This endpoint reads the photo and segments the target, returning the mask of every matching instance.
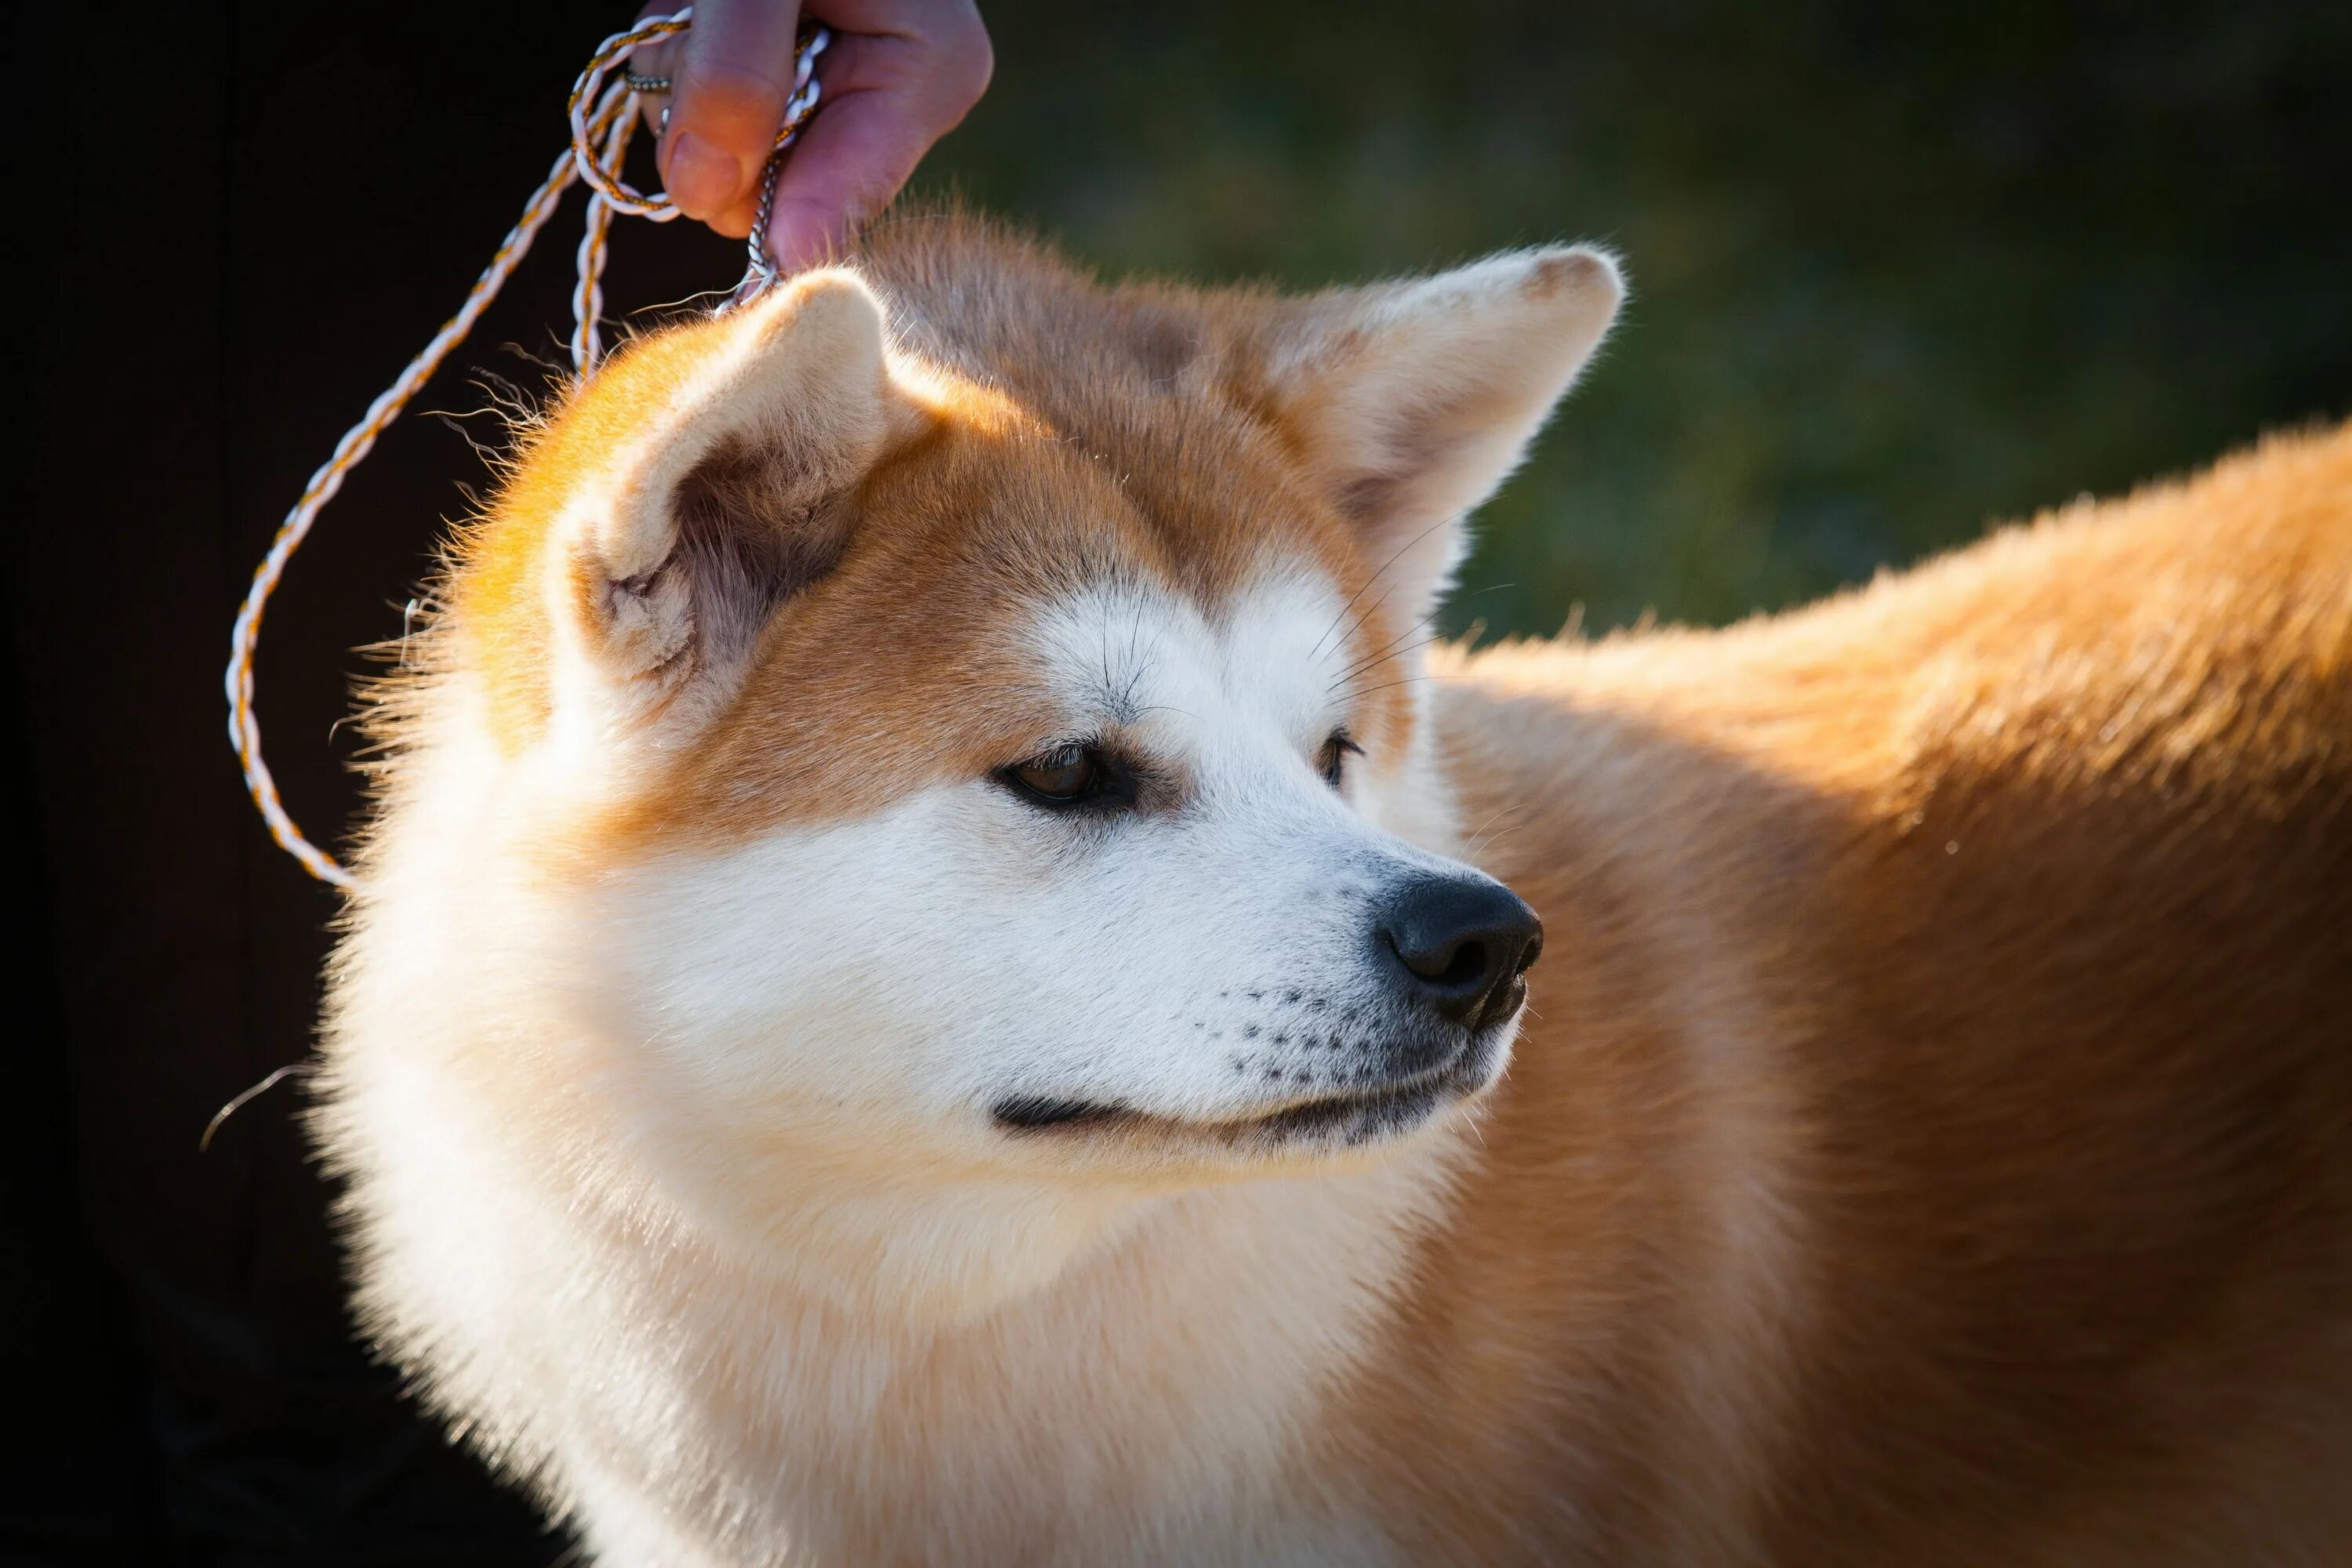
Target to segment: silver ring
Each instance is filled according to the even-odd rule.
[[[647,94],[657,94],[671,91],[674,78],[668,76],[646,76],[625,69],[624,75],[627,87],[634,91]]]

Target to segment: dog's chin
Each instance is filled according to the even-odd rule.
[[[1263,1108],[1212,1118],[1171,1114],[1118,1100],[1016,1095],[1000,1099],[990,1109],[1000,1130],[1017,1138],[1097,1147],[1135,1146],[1162,1157],[1187,1149],[1248,1157],[1288,1157],[1366,1149],[1402,1140],[1483,1095],[1498,1080],[1517,1019],[1480,1032],[1452,1058],[1433,1068],[1362,1088],[1271,1101]]]

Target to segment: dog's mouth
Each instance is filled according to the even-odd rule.
[[[1270,1109],[1227,1118],[1206,1119],[1172,1116],[1112,1101],[1040,1096],[1008,1096],[991,1106],[992,1121],[1006,1131],[1027,1135],[1172,1135],[1242,1147],[1311,1142],[1359,1145],[1406,1131],[1423,1123],[1444,1104],[1474,1095],[1486,1087],[1505,1031],[1495,1030],[1472,1042],[1440,1068],[1381,1085],[1294,1100]]]

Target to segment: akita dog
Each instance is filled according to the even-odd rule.
[[[458,541],[430,644],[389,694],[393,747],[331,993],[320,1138],[347,1196],[362,1321],[437,1408],[613,1564],[1618,1563],[2341,1563],[2352,1556],[2352,429],[2273,441],[2192,483],[2065,511],[1863,593],[1735,629],[1464,650],[1422,646],[1464,532],[1604,335],[1622,292],[1614,262],[1591,248],[1521,250],[1426,279],[1312,296],[1097,284],[1039,247],[958,218],[898,223],[854,260],[633,344],[527,436],[489,514]]]

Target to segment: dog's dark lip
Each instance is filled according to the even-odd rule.
[[[1286,1135],[1323,1131],[1385,1115],[1395,1121],[1420,1121],[1454,1086],[1451,1072],[1369,1092],[1339,1095],[1305,1102],[1244,1124],[1252,1128]]]
[[[1127,1129],[1159,1129],[1219,1135],[1261,1131],[1286,1133],[1306,1131],[1341,1122],[1366,1111],[1434,1099],[1442,1086],[1426,1078],[1402,1087],[1331,1095],[1293,1103],[1272,1111],[1223,1120],[1201,1120],[1166,1115],[1106,1102],[1025,1098],[1003,1100],[992,1107],[992,1116],[1000,1127],[1016,1133],[1046,1135]]]
[[[1041,1135],[1152,1129],[1223,1137],[1262,1132],[1287,1135],[1324,1131],[1389,1112],[1402,1120],[1419,1120],[1443,1098],[1474,1088],[1492,1053],[1488,1039],[1478,1039],[1436,1068],[1389,1083],[1309,1098],[1268,1110],[1229,1119],[1203,1120],[1172,1116],[1114,1103],[1046,1096],[1010,1096],[991,1106],[992,1119],[1009,1132]]]
[[[997,1101],[991,1109],[992,1117],[1002,1126],[1012,1130],[1028,1131],[1072,1127],[1131,1118],[1137,1114],[1117,1106],[1083,1100],[1041,1097],[1013,1097]]]

